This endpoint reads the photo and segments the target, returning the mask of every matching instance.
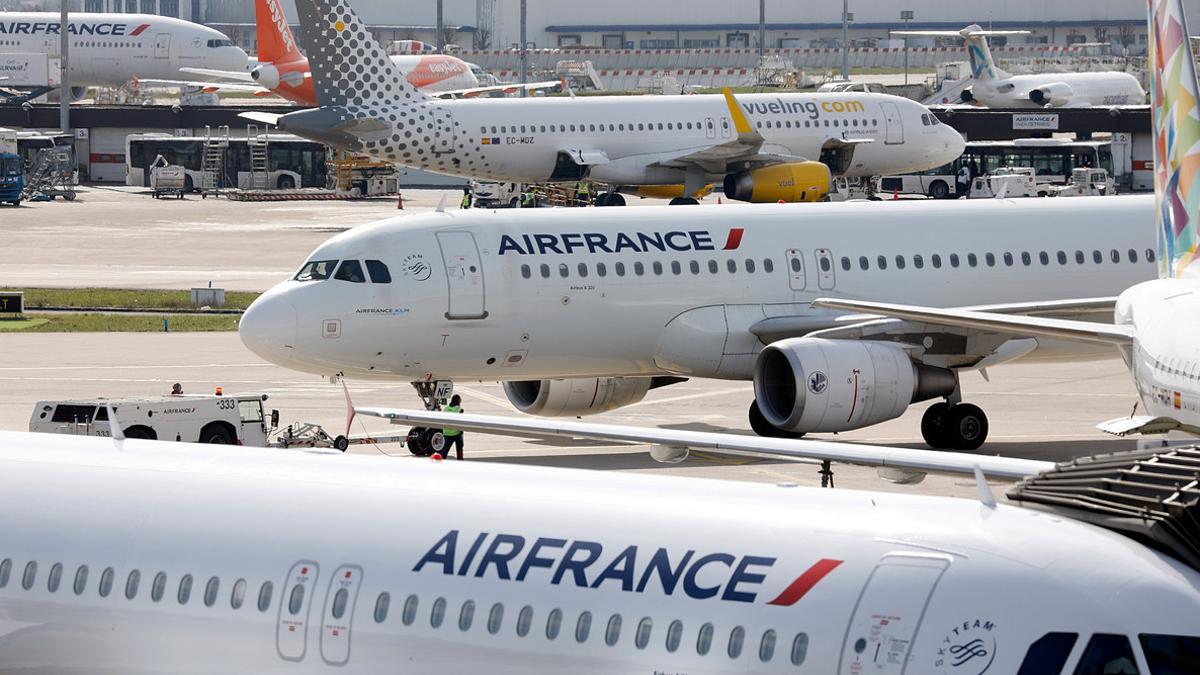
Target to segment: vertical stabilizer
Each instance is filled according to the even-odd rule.
[[[377,111],[382,108],[397,109],[429,98],[414,88],[392,62],[383,48],[345,0],[296,0],[300,21],[300,41],[309,60],[318,106],[343,106],[352,113]]]
[[[996,67],[989,46],[987,38],[988,31],[984,31],[977,23],[963,29],[960,34],[964,39],[970,62],[972,77],[976,80],[987,81],[1006,78],[1008,74]]]
[[[1200,265],[1196,265],[1200,211],[1200,111],[1198,104],[1196,72],[1181,0],[1149,0],[1149,50],[1151,81],[1151,102],[1154,124],[1154,167],[1160,277],[1200,277]]]
[[[281,4],[282,0],[255,0],[256,33],[258,45],[257,58],[261,63],[282,63],[297,60],[303,57],[298,47],[294,36],[289,26]]]

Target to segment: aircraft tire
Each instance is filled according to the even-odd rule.
[[[961,450],[975,450],[982,446],[988,435],[989,427],[986,415],[980,407],[970,404],[959,404],[950,409],[949,416],[949,427],[954,448]]]
[[[406,446],[412,455],[420,457],[429,456],[433,451],[430,441],[430,429],[422,427],[414,427],[409,430],[406,439]]]
[[[935,449],[945,449],[951,447],[951,441],[948,427],[950,407],[944,401],[931,405],[925,412],[921,421],[921,432],[926,444]]]
[[[699,201],[694,198],[690,197],[678,197],[670,200],[669,205],[673,206],[682,205],[698,205]]]

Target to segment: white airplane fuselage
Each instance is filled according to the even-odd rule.
[[[1011,75],[998,79],[975,79],[971,87],[973,98],[988,107],[1003,108],[1027,108],[1141,105],[1145,103],[1145,93],[1137,79],[1128,73],[1120,72],[1079,72],[1075,73],[1045,73],[1021,75]],[[1064,96],[1060,99],[1049,99],[1044,103],[1036,102],[1029,97],[1032,90],[1048,86],[1052,92],[1057,85]]]
[[[1200,429],[1200,343],[1194,338],[1200,330],[1200,279],[1181,279],[1165,278],[1139,284],[1121,294],[1116,309],[1116,323],[1134,327],[1134,339],[1130,347],[1121,351],[1130,371],[1145,413],[1153,416],[1170,418],[1196,429]]]
[[[351,378],[505,380],[576,377],[674,375],[745,380],[751,377],[756,356],[765,344],[750,328],[771,317],[807,317],[826,324],[834,314],[808,306],[815,297],[833,297],[914,302],[943,307],[1109,296],[1156,275],[1152,247],[1153,200],[1147,196],[1093,198],[704,207],[629,207],[622,209],[459,211],[398,218],[353,229],[319,246],[308,261],[379,260],[389,267],[392,283],[354,283],[336,279],[283,282],[259,298],[242,317],[240,332],[246,345],[265,359],[292,369],[327,375],[341,372]],[[1108,347],[1041,339],[1033,357],[1059,359],[1112,354]]]
[[[69,74],[71,86],[120,86],[135,78],[166,79],[185,77],[179,70],[185,67],[246,72],[249,57],[243,50],[233,45],[225,35],[208,27],[169,17],[140,14],[71,13],[70,20],[72,37],[69,49]],[[58,56],[60,49],[59,14],[42,12],[0,12],[0,53],[42,53]]]
[[[1138,672],[1149,673],[1141,641],[1171,634],[1198,641],[1200,573],[1117,533],[1043,513],[958,499],[494,465],[436,463],[334,454],[0,433],[0,507],[13,516],[0,521],[0,671],[32,673],[377,673],[684,672],[888,673],[1017,672],[1033,645],[1049,633],[1066,634],[1069,673],[1097,634],[1126,638]]]

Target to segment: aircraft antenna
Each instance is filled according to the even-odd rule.
[[[111,404],[106,403],[106,408],[110,433],[111,438],[116,441],[124,441],[126,438],[121,428],[115,412],[111,405]]]
[[[997,505],[990,486],[987,482],[984,473],[979,465],[974,465],[974,473],[977,485],[980,501],[986,508],[995,509]]]
[[[434,212],[441,213],[445,213],[445,208],[447,199],[445,191],[441,196],[438,204]]]

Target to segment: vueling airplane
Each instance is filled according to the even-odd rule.
[[[69,75],[72,99],[77,100],[86,95],[86,88],[94,86],[121,86],[135,78],[179,78],[186,68],[244,70],[248,60],[247,54],[231,42],[227,36],[211,28],[174,18],[142,14],[73,13],[70,17]],[[59,13],[0,12],[0,53],[28,53],[58,55],[60,46],[60,17]]]
[[[1145,93],[1136,77],[1128,73],[1116,71],[1091,72],[1042,73],[1023,75],[1011,75],[996,66],[989,48],[987,36],[1027,35],[1028,31],[986,30],[974,24],[959,31],[892,31],[893,35],[960,37],[964,39],[971,67],[972,86],[963,90],[961,98],[964,103],[977,102],[987,107],[1000,108],[1086,107],[1095,106],[1140,105],[1145,102]]]
[[[1155,128],[1155,188],[1160,278],[1133,286],[1119,295],[1115,310],[1115,325],[1105,326],[1078,322],[996,316],[983,312],[962,312],[870,302],[822,301],[823,306],[874,312],[907,320],[976,330],[985,329],[1015,339],[1070,339],[1085,343],[1116,345],[1130,370],[1145,414],[1116,419],[1099,425],[1103,430],[1119,434],[1179,431],[1200,436],[1200,346],[1195,339],[1200,327],[1200,105],[1193,56],[1180,0],[1151,0],[1150,61],[1152,68],[1152,106]]]
[[[1036,471],[1010,496],[1037,509],[997,504],[975,464],[999,465],[1005,458],[942,457],[945,470],[977,474],[978,500],[542,468],[124,440],[110,439],[0,432],[0,571],[0,671],[55,674],[270,673],[685,673],[970,674],[1180,675],[1194,672],[1200,653],[1200,578],[1195,541],[1162,535],[1194,518],[1194,496],[1167,486],[1163,494],[1177,509],[1146,509],[1130,478],[1108,482],[1091,509],[1054,504],[1056,483],[1171,474],[1181,485],[1194,484],[1198,472],[1179,466],[1197,453],[1179,449],[1137,459],[1098,458],[1075,467],[1011,459]],[[849,446],[854,462],[906,464],[903,450]],[[1108,516],[1133,504],[1137,518]]]
[[[318,108],[286,114],[246,113],[247,117],[275,124],[285,131],[385,160],[447,174],[506,182],[572,182],[587,180],[622,186],[680,186],[680,200],[687,202],[713,181],[724,181],[729,197],[757,202],[817,200],[828,192],[830,175],[863,176],[919,171],[943,165],[960,155],[965,145],[960,134],[937,120],[923,105],[903,98],[877,94],[787,94],[595,97],[436,101],[407,83],[345,0],[298,0],[302,40],[316,86]],[[619,193],[606,193],[598,197],[599,204],[624,204]]]

